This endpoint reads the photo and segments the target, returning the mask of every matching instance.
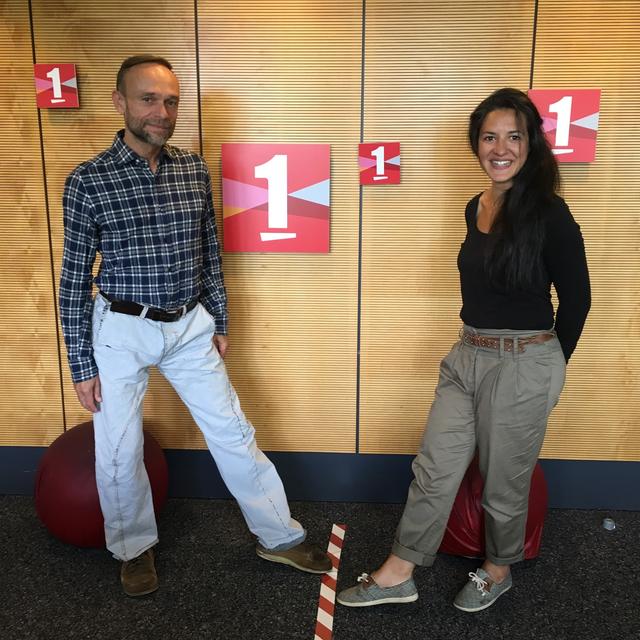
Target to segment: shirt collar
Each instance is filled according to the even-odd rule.
[[[115,162],[123,165],[130,164],[139,164],[146,161],[124,142],[124,136],[125,130],[123,129],[116,133],[111,149],[112,156]],[[164,144],[159,157],[159,164],[166,159],[173,161],[176,157],[176,149],[170,145]]]

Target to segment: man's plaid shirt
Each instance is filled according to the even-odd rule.
[[[74,169],[66,180],[63,198],[64,222],[64,245],[60,289],[61,319],[73,381],[78,382],[94,377],[98,372],[92,353],[92,269],[98,251],[102,259],[95,283],[100,290],[112,297],[166,310],[177,309],[196,297],[215,319],[218,334],[227,334],[226,297],[214,216],[210,177],[205,162],[197,155],[165,144],[155,175],[148,164],[124,143],[122,130],[116,136],[112,147]]]

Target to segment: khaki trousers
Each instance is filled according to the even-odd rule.
[[[441,543],[453,503],[465,472],[477,448],[484,485],[482,504],[485,514],[486,558],[497,565],[508,565],[522,559],[531,476],[543,442],[548,416],[558,400],[565,379],[565,360],[558,340],[555,336],[547,342],[526,345],[522,353],[469,345],[459,340],[441,363],[439,381],[419,452],[412,465],[415,478],[410,486],[406,506],[397,530],[392,553],[417,565],[430,566]],[[464,331],[481,335],[505,337],[528,337],[549,331],[521,331],[480,329],[464,326]]]

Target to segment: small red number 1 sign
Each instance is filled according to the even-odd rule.
[[[400,184],[400,142],[386,142],[384,143],[361,143],[359,146],[359,156],[360,180],[360,185],[381,184]]]
[[[34,70],[37,104],[37,108],[75,108],[79,107],[76,72],[74,64],[34,64]]]

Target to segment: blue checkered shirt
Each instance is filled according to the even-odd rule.
[[[211,182],[207,167],[201,157],[169,145],[164,145],[156,173],[152,172],[147,162],[125,144],[120,131],[109,149],[75,168],[66,180],[63,198],[64,226],[64,247],[59,295],[61,319],[73,381],[78,382],[94,377],[98,372],[93,356],[91,321],[93,304],[92,282],[104,293],[115,298],[167,310],[177,309],[197,297],[215,320],[217,334],[227,334],[226,298],[213,209]],[[102,257],[99,272],[94,281],[91,273],[98,251]]]

